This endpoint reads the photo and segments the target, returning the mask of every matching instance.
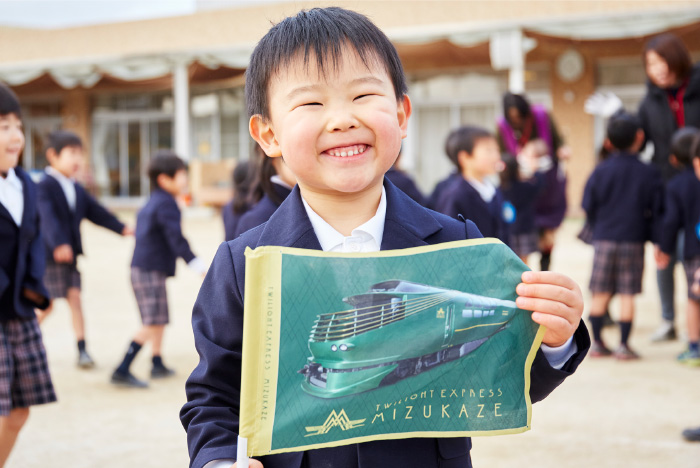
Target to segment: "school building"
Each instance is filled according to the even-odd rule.
[[[595,91],[613,91],[623,99],[627,108],[633,111],[645,93],[645,79],[640,50],[650,35],[672,30],[684,40],[696,60],[700,58],[700,4],[696,1],[376,1],[297,2],[267,3],[234,8],[225,2],[200,2],[197,13],[184,16],[48,30],[0,27],[0,79],[10,85],[22,100],[27,142],[22,164],[29,169],[44,169],[43,147],[47,133],[56,128],[72,129],[84,138],[89,154],[91,183],[99,197],[121,202],[138,200],[150,191],[144,169],[150,156],[157,148],[173,148],[190,161],[195,203],[215,204],[225,200],[231,167],[251,154],[252,141],[248,135],[243,93],[244,73],[253,47],[272,23],[303,8],[336,5],[364,13],[383,29],[398,48],[409,79],[409,93],[415,106],[400,165],[414,175],[420,187],[427,192],[452,169],[442,149],[448,130],[466,122],[495,129],[495,120],[501,113],[501,98],[506,89],[526,93],[532,102],[547,105],[574,155],[568,163],[570,213],[578,214],[583,185],[596,161],[596,152],[603,139],[604,122],[583,112],[584,100]]]

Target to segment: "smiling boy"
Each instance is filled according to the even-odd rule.
[[[275,25],[257,45],[247,71],[246,92],[251,134],[269,157],[282,157],[297,179],[296,187],[267,223],[245,233],[235,240],[221,245],[203,284],[193,310],[193,328],[200,361],[186,384],[188,400],[180,414],[187,433],[192,467],[234,467],[240,404],[240,379],[245,269],[244,248],[272,245],[341,252],[366,252],[422,246],[482,236],[471,221],[464,223],[423,208],[383,178],[398,156],[412,110],[398,53],[384,34],[363,15],[338,8],[306,10]],[[538,352],[532,368],[531,400],[541,400],[574,371],[589,346],[588,334],[581,323],[582,301],[580,290],[571,279],[555,273],[526,272],[517,290],[519,307],[534,311],[533,320],[548,327],[542,352]],[[438,466],[446,467],[469,466],[471,442],[469,438],[421,439],[380,441],[251,459],[251,466],[280,467]]]

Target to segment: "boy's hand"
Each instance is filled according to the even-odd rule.
[[[125,236],[133,236],[135,232],[133,227],[126,225],[125,226],[122,231],[122,235]]]
[[[62,244],[55,248],[53,252],[54,260],[57,263],[73,263],[73,252],[72,247],[68,244]]]
[[[669,264],[670,260],[670,256],[662,251],[658,245],[654,245],[654,258],[656,263],[657,269],[663,270],[667,268]]]
[[[263,464],[257,460],[253,459],[249,459],[249,467],[252,468],[263,468]],[[237,463],[235,463],[230,467],[233,468],[238,468],[238,467]]]
[[[526,271],[521,277],[523,282],[516,287],[517,294],[516,305],[521,309],[533,311],[531,320],[546,327],[543,343],[551,347],[561,347],[574,333],[579,325],[583,310],[583,298],[580,288],[570,277],[554,272],[542,272]]]

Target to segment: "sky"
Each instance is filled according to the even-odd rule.
[[[0,0],[0,25],[7,26],[35,28],[58,28],[112,22],[129,21],[169,16],[185,15],[195,12],[197,8],[213,8],[222,4],[243,5],[257,3],[261,0],[182,0]],[[269,2],[276,0],[263,0]]]

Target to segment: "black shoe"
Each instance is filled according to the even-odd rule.
[[[683,437],[688,441],[695,442],[700,442],[700,427],[696,427],[698,428],[693,428],[685,429],[682,433]]]
[[[175,375],[175,370],[162,366],[152,367],[151,374],[151,378],[155,379],[166,378]]]
[[[88,369],[92,368],[96,365],[95,364],[93,360],[87,352],[83,350],[79,352],[78,362],[77,363],[78,367],[84,369]]]
[[[140,380],[130,373],[123,373],[115,370],[111,377],[110,382],[111,383],[118,386],[133,388],[148,388],[148,383]]]

